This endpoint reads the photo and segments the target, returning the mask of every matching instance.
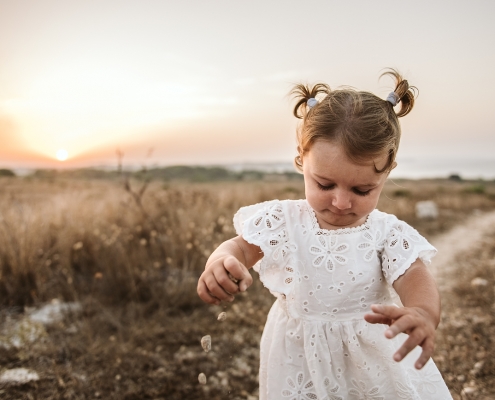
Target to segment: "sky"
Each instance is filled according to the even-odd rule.
[[[495,4],[492,0],[400,2],[396,1],[268,0],[235,1],[101,0],[97,1],[39,0],[0,1],[0,168],[70,167],[116,165],[116,149],[124,153],[124,163],[156,165],[291,162],[295,154],[295,132],[298,121],[292,116],[289,92],[293,84],[324,82],[335,88],[345,85],[372,92],[384,98],[393,89],[392,81],[378,78],[385,67],[395,67],[420,91],[414,110],[401,120],[403,132],[398,160],[414,160],[495,161],[495,117],[492,100],[495,87]]]

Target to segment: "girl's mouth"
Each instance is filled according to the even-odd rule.
[[[350,212],[337,211],[329,210],[331,213],[339,216],[343,216],[351,214]]]

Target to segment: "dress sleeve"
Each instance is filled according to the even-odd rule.
[[[286,215],[282,201],[274,200],[258,204],[241,208],[234,217],[234,226],[238,235],[240,235],[248,242],[261,248],[264,256],[254,268],[259,273],[261,281],[274,294],[280,293],[286,295],[289,293],[294,275],[294,269],[290,266],[291,253],[296,252],[297,246],[293,243],[291,243],[286,225]]]
[[[394,281],[404,274],[411,265],[419,258],[427,265],[431,264],[431,259],[437,252],[436,248],[431,245],[428,241],[409,225],[393,216],[392,215],[387,225],[388,225],[387,233],[382,254],[382,271],[388,283],[392,285]]]

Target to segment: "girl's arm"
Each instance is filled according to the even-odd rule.
[[[242,236],[238,236],[221,244],[211,255],[208,260],[204,271],[198,281],[197,291],[200,298],[204,301],[211,304],[220,304],[221,301],[233,301],[234,294],[245,291],[252,283],[252,278],[248,270],[253,267],[256,262],[260,260],[263,256],[261,249],[257,246],[249,243],[242,238]],[[235,278],[238,282],[234,282],[231,277]]]
[[[387,324],[391,327],[384,333],[387,338],[392,338],[401,332],[407,333],[409,337],[394,355],[394,361],[400,361],[413,349],[418,345],[424,349],[415,364],[416,369],[421,369],[433,354],[435,337],[435,331],[440,321],[440,298],[434,278],[421,260],[417,259],[406,272],[394,282],[393,286],[399,295],[404,307],[398,308],[394,306],[374,305],[370,308],[375,313],[364,315],[367,322]]]

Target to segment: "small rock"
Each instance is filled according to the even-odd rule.
[[[228,375],[226,371],[217,371],[216,374],[219,379],[219,384],[224,387],[228,387],[229,385]]]
[[[461,394],[472,394],[476,392],[477,392],[477,387],[473,386],[468,386],[462,389]]]
[[[201,345],[205,352],[209,352],[211,349],[211,336],[209,335],[205,335],[201,340]]]
[[[177,352],[174,353],[174,360],[179,363],[182,363],[186,361],[194,360],[198,357],[197,352],[191,350],[186,346],[182,345]]]
[[[68,327],[65,331],[66,333],[71,334],[76,334],[78,331],[78,329],[76,325],[72,324],[72,325]]]
[[[21,385],[33,381],[39,381],[39,375],[34,371],[29,370],[24,368],[14,368],[16,369],[5,370],[0,376],[0,382]]]
[[[226,320],[227,316],[226,312],[222,312],[218,315],[217,319],[218,321],[222,321]]]
[[[207,383],[207,379],[205,374],[204,373],[200,373],[198,377],[198,380],[200,384],[205,385]]]
[[[242,377],[249,376],[251,373],[252,369],[245,360],[239,357],[236,357],[233,361],[233,367],[229,371],[232,375],[238,377]]]
[[[236,283],[236,284],[240,281],[237,279],[229,273],[228,276],[232,282]]]
[[[30,320],[29,318],[25,318],[12,326],[8,327],[0,336],[0,346],[7,349],[14,348],[21,348],[42,338],[47,336],[47,333],[42,323]]]
[[[475,287],[486,286],[488,285],[488,281],[485,279],[479,277],[475,277],[471,282],[471,286]]]
[[[484,360],[482,359],[486,358],[486,351],[482,349],[483,350],[478,351],[475,355],[478,360]]]
[[[80,241],[76,243],[73,246],[73,250],[77,251],[78,250],[82,249],[83,247],[83,242]]]
[[[29,315],[29,319],[33,321],[43,323],[41,324],[48,325],[60,321],[64,318],[64,313],[79,313],[82,309],[81,304],[74,302],[62,303],[55,299],[49,304],[47,304]]]
[[[484,363],[484,361],[480,361],[476,362],[470,372],[470,374],[474,375],[475,376],[480,372],[483,367]]]
[[[439,213],[438,210],[436,203],[433,201],[418,201],[415,206],[416,210],[416,214],[417,218],[422,219],[434,219],[438,218]]]
[[[438,354],[435,358],[435,362],[437,363],[441,363],[445,361],[445,359],[444,355],[439,354],[439,356]]]

